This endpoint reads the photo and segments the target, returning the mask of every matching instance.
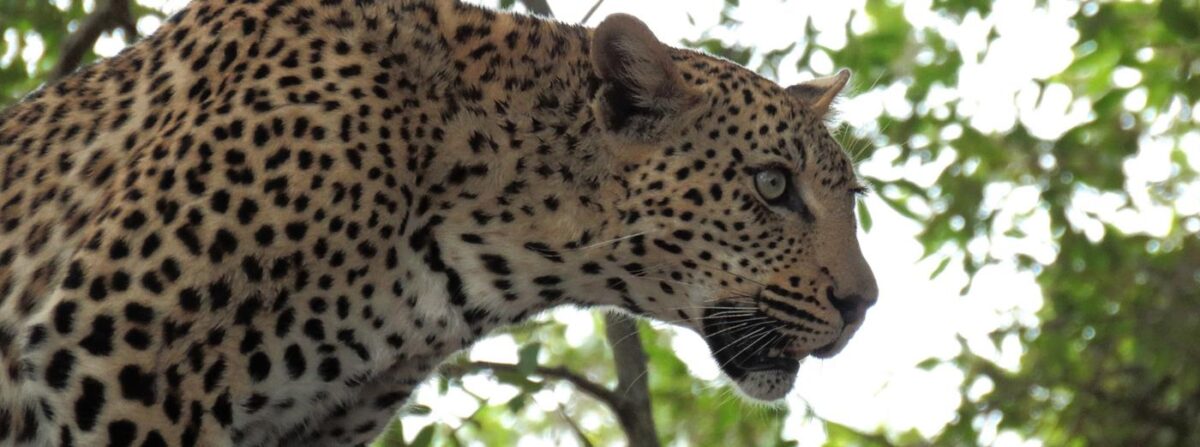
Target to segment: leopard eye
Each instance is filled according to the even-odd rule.
[[[755,176],[755,184],[758,191],[767,202],[774,202],[783,196],[787,190],[787,175],[783,170],[773,168],[758,172]]]

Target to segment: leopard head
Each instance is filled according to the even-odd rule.
[[[619,241],[606,247],[608,259],[620,263],[645,293],[633,306],[643,314],[694,329],[704,337],[721,369],[751,398],[776,401],[792,389],[800,362],[808,356],[827,358],[841,351],[859,327],[878,294],[877,283],[856,239],[856,202],[863,189],[853,171],[853,163],[831,135],[825,123],[831,104],[850,78],[847,72],[784,88],[728,61],[664,45],[638,20],[625,14],[608,17],[593,33],[590,57],[600,85],[591,104],[612,162],[617,193],[611,200],[619,218]]]

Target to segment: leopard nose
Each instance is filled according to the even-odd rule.
[[[866,310],[875,303],[875,299],[868,299],[858,295],[851,295],[844,297],[837,297],[831,287],[828,291],[828,298],[830,302],[839,312],[842,318],[844,326],[849,326],[860,322],[865,318]]]

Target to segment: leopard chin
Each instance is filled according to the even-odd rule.
[[[749,372],[734,381],[742,395],[752,400],[771,402],[782,400],[794,387],[797,376],[797,370],[775,369]],[[797,368],[800,362],[796,360]]]

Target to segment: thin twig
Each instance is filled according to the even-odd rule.
[[[563,367],[549,367],[539,366],[532,373],[548,378],[566,381],[581,391],[592,396],[608,405],[615,410],[621,406],[620,397],[607,388],[573,372]],[[442,370],[446,373],[459,376],[482,370],[489,370],[503,372],[519,372],[518,365],[492,362],[471,362],[458,366],[449,365]]]
[[[574,419],[570,417],[562,406],[559,406],[558,411],[560,417],[564,419],[578,439],[583,447],[593,447],[593,443],[588,438],[580,426],[576,423]]]
[[[593,15],[601,5],[604,0],[597,0],[593,6],[587,12],[580,22],[580,24],[586,24]]]

